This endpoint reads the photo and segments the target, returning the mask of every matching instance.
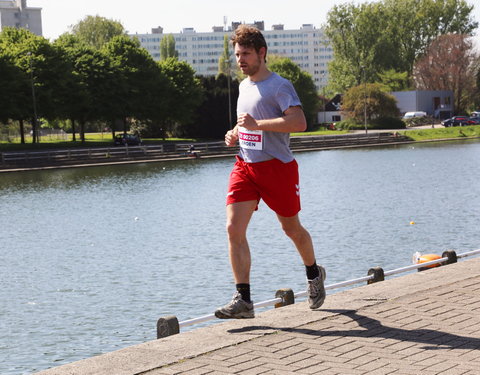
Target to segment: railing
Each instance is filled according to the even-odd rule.
[[[80,162],[97,161],[95,162],[134,159],[149,159],[173,157],[179,157],[183,156],[187,157],[196,156],[190,150],[190,144],[170,143],[166,144],[142,146],[125,146],[101,148],[74,148],[66,150],[52,150],[21,152],[4,152],[0,153],[0,161],[2,166],[29,164],[47,164]],[[225,149],[224,142],[216,142],[194,143],[195,153],[206,154],[218,152],[223,152]]]
[[[370,284],[385,280],[385,276],[390,276],[417,269],[422,270],[428,269],[429,266],[444,265],[455,263],[457,259],[480,254],[480,249],[456,255],[456,251],[450,250],[443,252],[442,257],[438,259],[392,270],[386,271],[379,267],[375,267],[368,270],[368,276],[341,282],[325,286],[326,291],[366,282]],[[157,338],[161,338],[180,333],[181,328],[217,319],[214,314],[207,315],[179,322],[175,316],[168,316],[159,318],[157,322]],[[271,306],[275,306],[275,308],[286,306],[294,303],[296,298],[307,297],[307,290],[294,294],[291,289],[281,289],[276,292],[276,298],[253,304],[254,308],[261,308]]]
[[[156,145],[126,146],[99,148],[87,148],[18,152],[0,152],[0,167],[18,167],[24,165],[32,166],[39,165],[51,165],[96,162],[114,163],[129,160],[152,160],[169,158],[198,157],[216,154],[216,155],[235,154],[239,148],[226,147],[223,141],[193,143],[195,149],[190,153],[191,143],[167,143]],[[319,136],[313,136],[291,137],[291,148],[295,151],[326,148],[362,146],[403,141],[404,137],[396,137],[390,133],[372,133],[370,134],[354,134]]]

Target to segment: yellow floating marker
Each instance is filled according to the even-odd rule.
[[[415,225],[416,223],[414,221],[410,221],[410,225]]]

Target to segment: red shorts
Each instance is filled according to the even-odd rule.
[[[294,160],[288,163],[284,163],[276,158],[268,161],[255,163],[247,163],[237,156],[237,160],[230,175],[227,197],[227,205],[240,202],[263,199],[268,206],[280,216],[289,217],[294,216],[301,210],[300,202],[298,163]]]

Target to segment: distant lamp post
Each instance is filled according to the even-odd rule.
[[[231,62],[229,57],[227,69],[228,71],[227,81],[228,93],[228,106],[229,120],[230,128],[231,130],[233,126],[232,121],[232,114],[231,95]]]
[[[366,74],[366,70],[365,66],[361,66],[361,68],[363,71],[364,90],[364,123],[365,133],[368,134],[367,123],[367,97],[366,93],[367,93]]]
[[[325,85],[326,87],[325,81],[325,77],[326,75],[325,70],[322,75],[322,86],[323,104],[323,116],[324,118],[323,125],[326,126],[326,107],[327,101],[325,95]]]
[[[226,62],[227,78],[228,101],[228,109],[230,129],[234,128],[233,127],[232,118],[231,92],[231,85],[232,67],[232,63],[230,55],[230,49],[227,43],[228,58]],[[227,30],[227,18],[225,15],[223,19],[224,23],[224,32],[228,31]]]
[[[39,139],[38,138],[38,128],[37,130],[38,121],[36,101],[36,97],[34,83],[34,76],[33,71],[32,56],[31,52],[28,52],[29,60],[30,71],[31,85],[32,96],[33,106],[33,122],[32,131],[33,143],[37,143]]]

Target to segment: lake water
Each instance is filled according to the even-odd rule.
[[[0,374],[26,374],[150,340],[156,339],[156,321],[161,316],[176,315],[180,321],[208,314],[231,298],[234,288],[227,254],[224,201],[227,179],[234,159],[207,160],[0,174],[0,333]],[[480,206],[480,142],[454,142],[345,150],[321,151],[296,154],[301,174],[302,207],[301,219],[314,238],[318,261],[327,268],[327,284],[365,276],[369,268],[377,265],[389,270],[411,264],[411,256],[415,251],[440,253],[452,248],[460,253],[480,248],[478,231]],[[251,222],[249,237],[252,253],[252,291],[255,302],[273,298],[277,289],[289,287],[298,292],[305,290],[304,268],[296,251],[280,229],[274,214],[263,203]]]

